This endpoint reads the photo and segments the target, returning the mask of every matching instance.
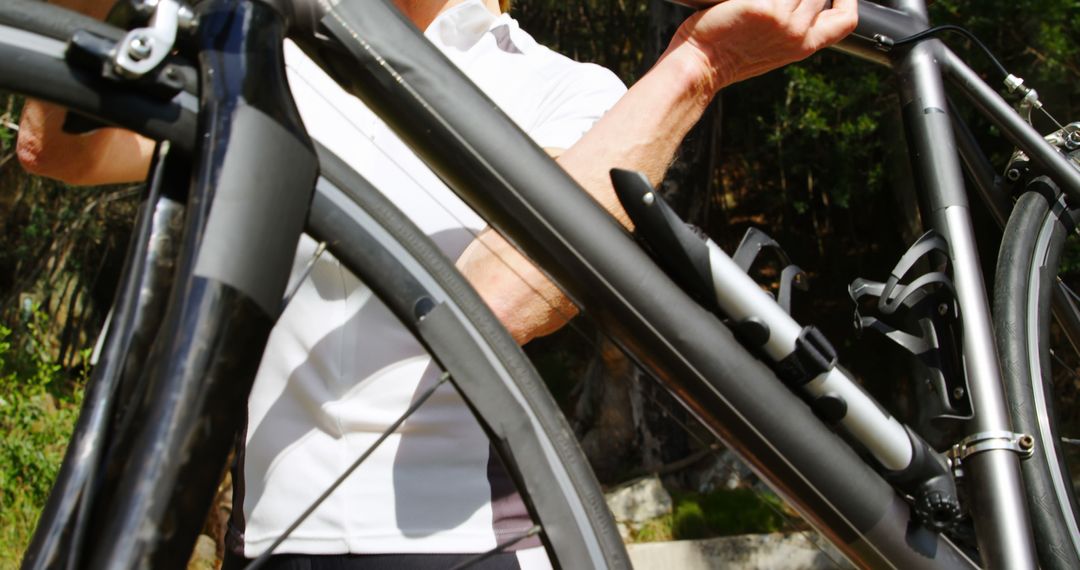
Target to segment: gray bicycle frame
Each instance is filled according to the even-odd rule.
[[[868,511],[844,503],[836,484],[858,478],[855,467],[818,432],[796,410],[802,405],[738,380],[763,376],[755,364],[724,348],[728,342],[679,297],[664,277],[650,274],[651,263],[626,247],[624,234],[596,205],[566,190],[564,174],[537,159],[536,152],[489,109],[470,104],[478,95],[451,72],[441,68],[440,58],[377,1],[358,9],[342,3],[322,23],[351,52],[348,64],[323,51],[323,63],[341,83],[378,111],[457,193],[541,265],[623,345],[644,364],[852,558],[865,564],[927,565],[926,549],[905,547],[906,508],[884,507],[873,491],[859,499],[878,503]],[[859,29],[840,49],[894,69],[899,78],[911,153],[931,226],[948,241],[964,335],[963,351],[975,414],[971,435],[989,437],[1010,431],[989,312],[942,76],[952,79],[1036,163],[1051,173],[1069,194],[1080,198],[1080,176],[1010,106],[939,42],[933,39],[890,55],[876,50],[874,35],[902,38],[928,28],[923,0],[901,0],[888,7],[861,1]],[[976,522],[978,537],[984,561],[991,567],[1035,567],[1036,561],[1016,452],[988,445],[989,449],[966,458],[963,465]],[[966,563],[956,552],[935,560],[947,566]],[[319,60],[320,46],[311,43],[305,48]],[[803,445],[817,458],[799,456]],[[763,401],[770,410],[756,409]]]
[[[928,28],[925,0],[893,0],[892,8],[860,2],[860,23],[853,37],[845,41],[839,49],[893,68],[900,83],[907,138],[921,198],[929,214],[929,225],[945,238],[949,251],[964,334],[963,351],[974,415],[968,438],[1012,432],[993,334],[985,284],[981,271],[963,176],[963,165],[978,165],[986,163],[969,144],[958,147],[942,78],[949,80],[1017,146],[1025,151],[1039,167],[1050,173],[1074,204],[1080,196],[1080,171],[1070,166],[1063,155],[1043,141],[1043,137],[957,56],[936,39],[924,42],[890,55],[876,49],[875,36],[884,35],[897,40]],[[983,562],[994,568],[1024,568],[1036,566],[1036,555],[1019,468],[1019,454],[1000,446],[964,459],[964,470],[971,496],[969,503],[975,521],[992,521],[996,524],[975,524]],[[968,172],[985,195],[992,184],[992,173],[972,166]]]
[[[297,40],[344,85],[366,101],[429,163],[448,185],[541,265],[619,342],[855,562],[874,567],[971,567],[971,562],[945,538],[921,529],[911,520],[908,505],[764,366],[741,347],[722,324],[692,301],[647,258],[618,225],[477,90],[385,0],[335,5],[324,19],[312,6],[301,15],[284,0],[270,3],[309,24],[318,19],[348,52],[303,34]],[[939,41],[931,40],[891,55],[876,50],[873,36],[906,37],[927,27],[923,0],[901,0],[888,7],[860,1],[860,28],[840,49],[895,69],[901,83],[910,146],[933,228],[948,240],[965,333],[964,353],[976,416],[971,432],[977,435],[1009,431],[985,294],[942,79],[951,79],[1075,200],[1080,196],[1080,175],[1000,98]],[[992,448],[965,459],[964,469],[972,495],[982,556],[990,567],[1035,567],[1035,558],[1015,452]],[[965,163],[979,162],[968,149]]]

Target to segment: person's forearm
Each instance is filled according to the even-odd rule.
[[[557,162],[588,192],[623,224],[629,226],[629,220],[614,194],[608,172],[614,167],[642,171],[655,183],[662,178],[686,132],[698,121],[718,88],[718,83],[699,62],[687,58],[698,57],[673,47],[653,69],[627,92],[578,143],[557,157]],[[458,267],[519,344],[555,331],[577,313],[577,309],[544,274],[493,230],[485,230],[459,258]]]
[[[145,178],[153,148],[153,142],[129,131],[117,128],[104,128],[81,134],[66,133],[63,129],[67,111],[61,106],[32,99],[26,99],[21,117],[17,143],[17,154],[22,165],[28,172],[61,180],[71,184],[88,185],[135,181]],[[112,0],[53,0],[50,2],[99,19],[104,18],[113,4]]]
[[[615,195],[608,174],[613,166],[642,172],[656,185],[662,178],[681,141],[722,87],[801,59],[849,34],[857,23],[856,0],[833,0],[831,9],[826,9],[826,0],[732,0],[694,14],[682,25],[660,61],[576,144],[557,159],[560,165],[607,210],[626,226],[631,224]],[[485,235],[470,246],[457,265],[520,343],[555,330],[575,311],[544,276],[506,243]],[[527,275],[526,279],[511,279],[499,272]],[[508,259],[512,272],[501,266]]]
[[[553,332],[562,326],[577,313],[577,309],[550,280],[525,257],[497,233],[489,228],[480,233],[458,259],[457,266],[499,320],[519,344],[524,344],[533,339]]]
[[[660,61],[619,100],[579,142],[557,158],[558,163],[602,205],[624,225],[630,227],[630,222],[614,194],[609,175],[610,170],[615,167],[643,172],[655,185],[662,179],[685,135],[698,120],[720,87],[719,81],[694,51],[682,45],[670,48]]]

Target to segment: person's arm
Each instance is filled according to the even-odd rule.
[[[132,132],[117,128],[103,128],[80,134],[66,133],[62,128],[67,112],[62,106],[27,98],[24,104],[17,141],[17,155],[24,168],[29,172],[58,179],[72,184],[87,185],[134,181],[145,179],[154,146],[153,142]],[[54,3],[102,20],[112,5],[112,0],[53,0]]]
[[[660,60],[582,139],[558,159],[559,163],[625,225],[629,223],[615,199],[608,175],[611,166],[643,171],[654,184],[661,180],[680,142],[721,88],[800,60],[846,37],[857,24],[857,0],[837,0],[830,9],[822,10],[827,0],[730,0],[712,8],[694,13],[682,24]]]
[[[850,34],[857,22],[856,0],[836,0],[831,9],[823,10],[826,0],[733,0],[693,14],[680,28],[659,62],[572,147],[556,159],[560,165],[625,226],[631,225],[615,196],[608,174],[613,166],[644,172],[654,184],[660,181],[685,134],[700,118],[711,100],[723,87],[804,58]],[[459,268],[519,343],[555,331],[577,310],[536,267],[493,231],[487,230],[457,259]]]
[[[146,176],[154,147],[153,141],[121,128],[107,127],[80,134],[69,134],[62,129],[67,111],[64,107],[28,98],[24,104],[17,143],[17,155],[24,169],[31,173],[58,179],[73,185],[93,185],[143,180]]]

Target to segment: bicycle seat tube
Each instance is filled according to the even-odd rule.
[[[901,89],[902,109],[912,163],[929,222],[949,243],[949,255],[963,327],[963,352],[975,416],[970,429],[975,433],[1006,432],[1011,430],[994,339],[989,307],[960,163],[953,134],[937,50],[944,49],[938,40],[928,40],[900,53],[894,62]],[[996,449],[973,456],[964,462],[972,498],[969,503],[976,520],[990,523],[975,525],[984,562],[991,568],[1033,568],[1037,563],[1019,469],[1019,456],[1010,450]],[[895,0],[892,5],[926,25],[927,12],[924,0]]]

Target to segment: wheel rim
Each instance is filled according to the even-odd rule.
[[[1027,300],[1025,327],[1029,353],[1039,357],[1028,359],[1031,382],[1030,396],[1036,411],[1038,434],[1037,451],[1047,464],[1055,504],[1060,507],[1062,519],[1067,526],[1074,550],[1080,553],[1080,525],[1077,520],[1076,493],[1073,480],[1080,470],[1075,453],[1069,453],[1070,445],[1062,445],[1062,438],[1075,436],[1069,429],[1076,427],[1062,415],[1057,415],[1054,403],[1048,399],[1048,394],[1056,400],[1061,392],[1058,388],[1072,384],[1073,394],[1078,377],[1075,368],[1080,362],[1080,355],[1069,344],[1055,321],[1045,323],[1048,342],[1044,345],[1041,341],[1044,323],[1040,323],[1040,315],[1048,315],[1052,291],[1042,290],[1048,286],[1052,287],[1059,279],[1056,275],[1065,245],[1055,250],[1053,241],[1061,223],[1056,212],[1061,211],[1058,201],[1053,212],[1046,216],[1039,230],[1029,274],[1033,276]],[[1053,465],[1061,465],[1063,469],[1053,469]],[[1049,366],[1053,361],[1061,365]],[[1071,293],[1072,288],[1063,288]]]

